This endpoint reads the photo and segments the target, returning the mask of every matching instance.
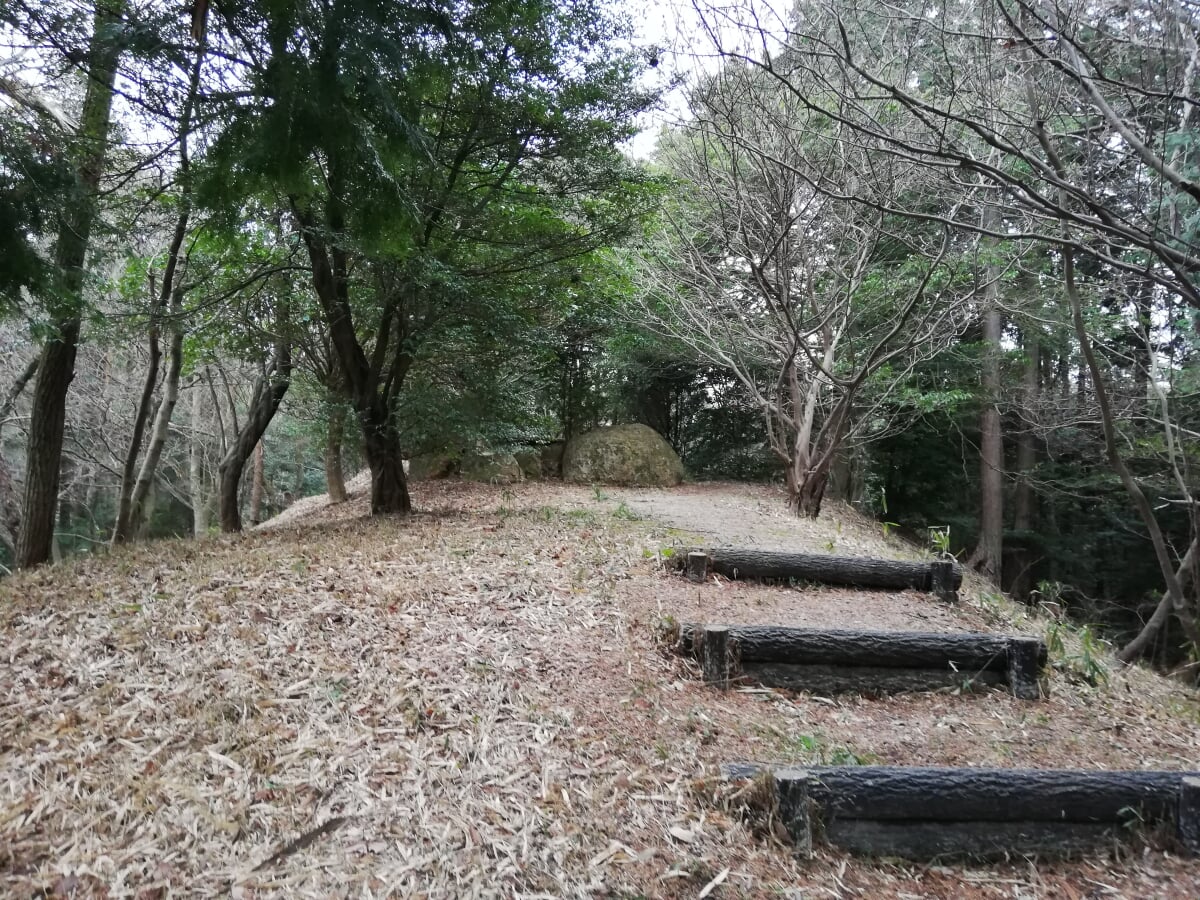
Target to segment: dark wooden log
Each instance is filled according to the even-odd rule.
[[[707,577],[709,558],[707,554],[701,551],[692,551],[687,554],[686,567],[686,575],[689,581],[699,583],[703,583]]]
[[[864,819],[844,819],[828,823],[824,829],[824,837],[828,842],[855,854],[922,860],[976,859],[1001,860],[1016,856],[1030,856],[1062,858],[1079,856],[1114,842],[1121,829],[1115,824],[1040,822],[971,822],[883,821]]]
[[[949,560],[937,560],[930,564],[930,575],[931,579],[930,590],[938,599],[944,602],[956,603],[958,599],[957,587],[961,582],[961,572],[956,573],[954,562]]]
[[[1046,648],[1044,642],[1035,638],[1009,638],[1007,680],[1015,697],[1026,700],[1037,700],[1042,697],[1039,677],[1046,658]]]
[[[1185,851],[1193,855],[1200,855],[1200,777],[1189,776],[1182,779],[1178,804],[1177,834],[1181,844]],[[805,809],[806,816],[808,807],[806,802]]]
[[[705,682],[723,689],[729,686],[730,675],[730,656],[728,642],[729,628],[722,626],[709,626],[702,631],[700,654],[701,668]]]
[[[740,671],[741,680],[768,686],[821,694],[856,693],[870,695],[955,688],[985,687],[1005,684],[1005,673],[989,670],[972,672],[956,671],[947,668],[933,669],[857,666],[797,665],[782,663],[743,662]]]
[[[708,551],[713,571],[734,579],[789,579],[872,588],[932,590],[931,563],[811,554],[787,553],[748,549],[720,548]],[[961,585],[962,573],[958,565],[952,565],[951,586],[955,590]]]
[[[808,781],[804,779],[791,779],[777,784],[779,807],[782,822],[792,839],[794,856],[800,859],[808,859],[812,857],[813,843],[813,834],[811,810],[812,806],[808,791]]]
[[[935,767],[829,766],[775,769],[773,774],[779,786],[792,779],[806,780],[810,799],[820,807],[825,822],[840,818],[890,820],[1021,822],[1032,821],[1124,824],[1134,821],[1176,820],[1184,777],[1200,777],[1200,773],[1171,771],[1045,770]],[[747,778],[761,772],[763,767],[743,764],[724,767],[728,778]]]
[[[773,626],[733,626],[729,628],[729,638],[736,642],[741,662],[768,662],[804,665],[834,665],[956,670],[965,677],[981,671],[1007,671],[1009,667],[1008,653],[1010,638],[1000,635],[968,633],[886,632],[789,628]],[[683,647],[694,651],[692,636],[704,627],[686,623],[680,631]],[[1044,665],[1046,652],[1044,644],[1039,647],[1038,661]]]

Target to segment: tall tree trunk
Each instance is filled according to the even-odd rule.
[[[986,577],[999,583],[1002,572],[1004,509],[1003,487],[1004,469],[1002,425],[999,407],[1001,389],[1000,376],[1000,358],[1003,323],[1001,311],[996,304],[996,274],[989,266],[988,277],[990,282],[988,292],[992,302],[984,316],[984,353],[982,377],[984,404],[980,419],[981,438],[980,451],[980,533],[977,547],[969,563]]]
[[[204,418],[204,411],[203,407],[204,391],[198,381],[192,386],[191,409],[191,436],[189,450],[189,492],[193,515],[193,533],[196,538],[207,534],[209,524],[208,493],[204,476],[204,444],[202,439]]]
[[[257,526],[262,520],[263,497],[265,492],[265,471],[264,448],[261,438],[256,445],[253,454],[252,478],[248,512],[251,526]]]
[[[88,537],[94,541],[100,533],[96,518],[96,502],[99,495],[99,487],[97,475],[98,466],[93,463],[87,467],[86,480],[86,486],[83,503],[84,509],[88,517]]]
[[[245,464],[275,415],[289,388],[292,368],[290,348],[284,338],[280,337],[270,369],[256,380],[252,403],[243,428],[236,435],[219,465],[219,513],[222,532],[241,532],[242,526],[239,499],[239,487]]]
[[[169,432],[169,427],[178,399],[183,356],[182,304],[181,291],[176,289],[172,305],[171,343],[168,369],[163,386],[163,396],[158,408],[148,447],[132,493],[126,536],[121,540],[126,540],[139,532],[147,519],[144,505],[154,483],[156,473]]]
[[[162,303],[161,293],[157,291],[150,317],[148,339],[149,361],[138,406],[136,411],[131,439],[123,464],[118,496],[118,510],[112,538],[114,544],[123,543],[130,539],[136,526],[131,525],[131,515],[138,460],[144,440],[146,426],[150,419],[160,367],[161,353],[159,334],[159,319]]]
[[[51,556],[65,425],[66,397],[73,375],[82,320],[84,269],[106,152],[116,70],[121,48],[117,35],[125,4],[122,0],[100,0],[96,3],[87,66],[88,77],[78,133],[78,176],[81,188],[64,208],[55,251],[55,263],[61,279],[59,297],[50,307],[52,330],[41,353],[29,427],[22,521],[17,548],[17,566],[27,568],[46,562]]]
[[[346,502],[348,498],[344,477],[342,458],[342,449],[344,438],[345,408],[338,403],[331,407],[327,428],[324,463],[327,492],[331,502],[336,503]]]
[[[1032,590],[1032,569],[1034,561],[1030,540],[1034,527],[1036,511],[1036,494],[1033,487],[1032,473],[1037,464],[1036,417],[1040,398],[1040,345],[1035,327],[1031,325],[1024,330],[1025,356],[1022,397],[1025,421],[1017,439],[1016,462],[1016,482],[1013,506],[1013,528],[1020,536],[1020,543],[1013,556],[1015,570],[1011,590],[1019,598],[1027,598]]]

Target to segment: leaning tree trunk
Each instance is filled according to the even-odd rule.
[[[1121,454],[1112,406],[1084,319],[1081,300],[1075,278],[1073,253],[1068,249],[1063,255],[1064,280],[1077,339],[1088,370],[1093,378],[1107,458],[1110,466],[1120,479],[1150,538],[1171,602],[1172,609],[1184,632],[1185,636],[1195,649],[1200,649],[1200,623],[1195,612],[1189,605],[1170,555],[1167,543],[1152,506]],[[1118,658],[1128,662],[1134,658],[1128,645],[1118,653]]]
[[[323,309],[347,397],[351,398],[362,429],[365,455],[372,474],[371,514],[407,514],[412,510],[401,457],[399,437],[392,415],[392,402],[404,379],[411,357],[403,365],[398,357],[384,385],[380,384],[380,366],[369,361],[354,330],[353,317],[348,300],[348,267],[346,250],[326,245],[323,228],[317,226],[314,216],[293,199],[292,208],[301,226],[300,231],[308,249],[315,292]],[[331,212],[329,224],[334,231],[340,231],[340,219]]]
[[[277,349],[272,371],[259,377],[255,387],[254,398],[244,426],[239,432],[219,464],[219,513],[222,532],[241,532],[242,526],[239,502],[239,487],[245,464],[261,439],[283,400],[290,385],[291,369],[290,347],[282,340]]]
[[[17,543],[17,566],[24,568],[40,565],[51,558],[65,426],[67,393],[73,376],[82,319],[84,266],[96,211],[99,184],[107,149],[109,125],[120,43],[114,39],[124,8],[123,0],[102,0],[96,4],[92,37],[87,64],[88,78],[77,137],[80,143],[78,174],[81,188],[63,211],[55,255],[55,266],[61,274],[62,297],[51,310],[53,328],[40,357],[28,433],[26,475],[21,528]]]
[[[327,430],[327,437],[324,456],[324,465],[327,490],[330,501],[334,503],[341,503],[349,500],[345,483],[342,459],[342,450],[344,438],[345,408],[339,404],[331,407]]]
[[[35,356],[26,366],[21,373],[15,380],[4,400],[0,405],[0,429],[4,425],[6,420],[28,383],[38,371],[39,359]]]
[[[1118,651],[1117,656],[1122,662],[1131,663],[1143,655],[1166,624],[1174,608],[1172,594],[1168,589],[1163,594],[1152,615],[1143,626],[1137,635]],[[1195,534],[1175,573],[1181,591],[1187,590],[1200,549],[1200,536]]]

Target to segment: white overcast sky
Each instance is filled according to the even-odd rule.
[[[641,49],[662,48],[658,67],[647,72],[647,84],[661,88],[680,75],[684,80],[684,85],[692,83],[698,74],[717,69],[719,57],[704,23],[714,27],[725,46],[745,49],[746,37],[737,24],[756,21],[769,33],[781,33],[784,13],[792,4],[787,0],[691,0],[663,0],[648,3],[643,0],[621,0],[636,29],[636,43]],[[659,109],[645,115],[641,118],[642,132],[626,144],[627,151],[636,158],[645,159],[651,155],[662,126],[680,120],[685,113],[686,105],[682,87],[665,94]],[[702,17],[697,5],[705,12]]]

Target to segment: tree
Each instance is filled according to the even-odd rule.
[[[680,182],[678,197],[667,205],[663,230],[642,259],[647,314],[660,330],[690,347],[700,357],[731,372],[751,396],[764,421],[770,448],[784,465],[790,507],[796,515],[818,516],[831,469],[848,441],[886,431],[886,400],[906,370],[950,341],[968,313],[949,266],[950,237],[943,229],[905,231],[883,208],[902,202],[920,202],[922,188],[912,169],[891,156],[855,152],[839,142],[838,132],[809,116],[805,107],[754,68],[732,61],[691,95],[691,118],[660,152],[661,161]],[[846,202],[823,192],[818,185],[871,182],[872,205]]]
[[[75,166],[77,187],[62,211],[54,255],[56,281],[48,295],[49,331],[39,361],[28,440],[24,497],[16,563],[22,567],[32,567],[49,560],[57,505],[67,394],[73,376],[81,325],[86,260],[109,139],[109,127],[117,65],[122,49],[120,22],[125,8],[123,0],[98,0],[94,13],[92,33],[84,67],[87,80],[80,121],[69,151]]]
[[[176,141],[178,160],[176,179],[179,189],[174,225],[149,322],[150,363],[135,418],[133,434],[123,467],[113,543],[119,544],[131,540],[143,523],[145,501],[152,487],[178,397],[184,350],[184,269],[186,264],[184,243],[188,233],[192,210],[191,164],[189,149],[195,107],[200,89],[206,50],[206,33],[203,18],[198,25],[197,43],[185,97],[179,114]],[[163,312],[166,306],[169,335],[168,366],[161,397],[154,414],[154,422],[145,456],[135,478],[134,474],[150,414],[160,361],[159,333]]]
[[[1093,381],[1107,456],[1143,522],[1168,591],[1166,603],[1191,635],[1190,612],[1175,575],[1176,563],[1136,476],[1121,457],[1117,411],[1110,399],[1105,370],[1093,353],[1087,311],[1081,308],[1080,276],[1115,283],[1126,277],[1150,281],[1156,290],[1200,307],[1196,221],[1200,187],[1193,130],[1200,25],[1183,6],[1141,3],[1108,9],[1085,3],[1049,4],[1034,0],[1017,0],[970,7],[958,4],[799,3],[787,21],[770,30],[750,7],[709,9],[710,34],[726,55],[756,67],[812,113],[838,124],[845,145],[886,153],[921,166],[946,199],[973,194],[1006,213],[998,219],[977,216],[974,204],[955,203],[932,209],[874,200],[857,185],[824,187],[829,195],[865,203],[915,222],[935,222],[1010,246],[1033,241],[1059,254],[1059,272],[1085,364],[1080,376]],[[757,55],[736,49],[724,37],[732,30],[769,51]],[[1185,479],[1176,479],[1184,504],[1194,509],[1193,494]]]
[[[273,189],[286,203],[308,253],[312,283],[340,372],[339,383],[358,419],[372,479],[373,513],[409,511],[395,408],[425,339],[470,317],[491,315],[513,281],[529,279],[538,268],[586,253],[613,237],[628,219],[628,185],[635,180],[613,149],[649,98],[631,87],[634,57],[613,47],[621,28],[593,3],[414,7],[363,0],[308,8],[247,7],[227,14],[232,34],[266,35],[265,45],[246,48],[257,63],[249,75],[257,103],[235,107],[218,153],[237,180]]]

